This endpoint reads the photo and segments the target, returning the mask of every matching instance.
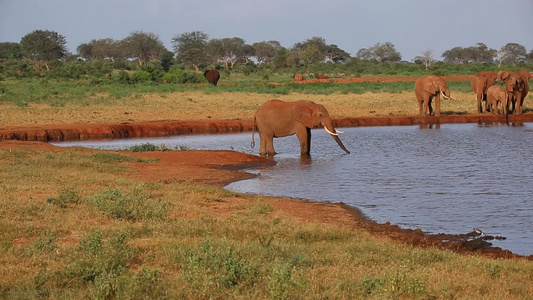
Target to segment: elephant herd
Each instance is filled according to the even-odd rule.
[[[274,138],[296,135],[300,142],[300,147],[302,155],[310,153],[311,129],[320,126],[326,130],[346,153],[350,153],[338,137],[338,133],[342,133],[333,127],[331,118],[327,110],[323,105],[308,101],[285,102],[274,98],[262,104],[255,113],[253,121],[252,147],[255,146],[254,134],[256,126],[260,137],[260,147],[259,154],[264,155],[276,155],[273,144]],[[499,106],[502,106],[502,114],[523,114],[523,102],[529,91],[528,81],[531,77],[531,73],[525,69],[517,72],[503,71],[497,73],[490,71],[483,71],[471,76],[471,87],[476,96],[478,113],[484,112],[482,102],[485,101],[484,111],[499,114]],[[416,79],[414,89],[417,102],[419,106],[419,114],[423,116],[432,115],[440,117],[440,97],[447,99],[453,99],[450,94],[450,90],[443,78],[435,75],[427,75]],[[209,83],[216,86],[221,75],[215,70],[208,70],[203,74]],[[304,76],[296,75],[292,77],[297,81],[303,80]],[[497,82],[504,84],[505,88],[497,84]],[[434,99],[435,109],[431,106]]]
[[[483,113],[482,101],[485,101],[485,112],[491,112],[494,114],[499,114],[498,106],[501,105],[503,114],[507,115],[508,113],[519,114],[523,113],[523,102],[529,91],[529,86],[528,82],[531,77],[531,73],[525,69],[517,72],[505,71],[500,71],[497,73],[490,71],[479,72],[471,78],[471,84],[472,89],[476,95],[477,105],[477,109],[479,113]],[[496,84],[496,82],[503,83],[505,87]]]
[[[523,114],[523,102],[528,93],[529,89],[528,81],[531,77],[531,73],[525,69],[517,72],[505,71],[500,71],[496,73],[492,71],[481,71],[471,77],[471,88],[476,95],[477,109],[478,113],[489,112],[496,114],[500,113],[499,108],[501,105],[501,112],[507,116],[509,114]],[[440,95],[444,98],[451,98],[448,87],[445,82],[441,77],[433,75],[429,75],[418,78],[415,83],[415,93],[417,101],[419,105],[419,113],[422,116],[430,115],[440,116]],[[435,112],[433,109],[432,102],[435,98]],[[503,86],[496,84],[498,82],[503,84]],[[484,109],[482,104],[485,101]]]

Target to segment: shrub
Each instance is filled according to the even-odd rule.
[[[119,189],[111,190],[107,190],[101,193],[96,194],[88,200],[88,202],[95,205],[103,213],[117,219],[130,221],[143,220],[155,220],[159,221],[165,219],[167,214],[167,204],[162,202],[161,200],[155,200],[150,198],[149,194],[145,191],[143,186],[136,186],[131,193],[125,194]]]
[[[131,77],[131,81],[134,83],[140,83],[149,82],[153,81],[152,74],[147,71],[140,70],[134,72]]]
[[[125,84],[129,84],[132,82],[128,72],[123,70],[122,69],[115,77],[114,75],[114,79],[116,83]]]

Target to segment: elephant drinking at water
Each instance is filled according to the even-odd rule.
[[[311,129],[320,126],[324,128],[334,139],[337,143],[346,153],[350,153],[343,144],[338,136],[339,131],[334,128],[332,122],[330,115],[324,106],[310,101],[301,101],[289,102],[273,99],[262,104],[258,109],[254,117],[254,131],[256,124],[258,129],[260,137],[260,155],[272,155],[276,154],[273,144],[273,138],[284,137],[296,134],[300,142],[301,154],[309,154],[310,150],[311,134]],[[254,136],[255,131],[252,134],[252,147],[255,145]]]

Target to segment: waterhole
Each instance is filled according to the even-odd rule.
[[[257,178],[232,183],[225,188],[238,192],[298,198],[327,202],[342,202],[358,208],[369,218],[381,223],[388,221],[404,228],[420,229],[429,233],[467,233],[478,227],[487,235],[504,236],[505,240],[493,240],[493,245],[525,256],[533,253],[533,123],[525,123],[521,126],[464,124],[443,124],[438,128],[422,128],[418,126],[374,127],[341,128],[345,132],[339,137],[351,153],[347,155],[323,129],[312,130],[311,157],[301,157],[297,138],[293,136],[274,140],[277,164],[272,167],[248,171],[259,174]],[[126,149],[133,145],[148,143],[173,148],[232,150],[254,154],[258,153],[258,144],[253,150],[250,146],[251,133],[179,136],[157,138],[69,142],[53,143],[60,146],[80,146],[104,149]]]

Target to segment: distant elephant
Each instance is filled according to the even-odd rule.
[[[476,95],[478,114],[483,112],[482,106],[482,102],[487,100],[487,89],[492,86],[493,86],[497,75],[493,72],[489,71],[487,72],[480,72],[471,78],[471,87],[473,91]],[[489,107],[486,102],[485,103],[485,111],[489,112]]]
[[[502,111],[504,115],[508,116],[508,95],[504,88],[498,85],[493,85],[487,89],[487,98],[486,103],[490,110],[494,114],[499,114],[498,107],[498,102],[500,102],[502,107]]]
[[[276,154],[273,144],[273,138],[285,137],[296,134],[300,142],[301,154],[310,154],[311,129],[316,127],[321,126],[332,136],[337,143],[346,153],[350,153],[343,144],[337,134],[342,132],[336,130],[333,126],[331,118],[327,110],[323,105],[308,101],[301,101],[289,102],[273,99],[262,104],[255,113],[253,124],[252,143],[253,148],[255,145],[254,136],[256,123],[260,138],[260,149],[259,153],[262,155],[272,155]]]
[[[316,77],[315,75],[316,79],[329,79],[329,77],[325,75],[316,75]]]
[[[204,72],[204,76],[210,84],[217,86],[217,84],[220,78],[220,74],[217,70],[213,69],[212,70],[208,70]]]
[[[506,83],[506,90],[508,94],[508,102],[512,102],[512,108],[511,110],[513,114],[523,114],[523,102],[528,93],[529,89],[528,81],[526,80],[517,72],[512,74],[507,78]]]
[[[301,81],[305,80],[305,77],[304,77],[300,75],[297,74],[293,76],[294,80],[298,82]]]
[[[426,116],[429,108],[429,115],[433,115],[432,100],[434,97],[436,106],[434,115],[438,117],[440,116],[440,98],[441,94],[445,99],[451,98],[449,89],[445,81],[441,77],[433,75],[426,75],[418,78],[415,82],[415,93],[417,101],[419,105],[419,114],[422,116]]]
[[[513,74],[513,72],[504,70],[497,72],[497,76],[496,81],[503,83]]]

